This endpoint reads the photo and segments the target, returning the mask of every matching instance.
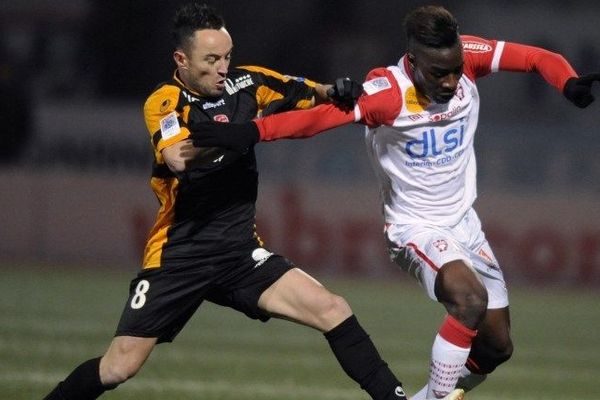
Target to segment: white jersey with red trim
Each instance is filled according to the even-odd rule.
[[[514,43],[483,39],[475,36],[461,36],[464,53],[464,70],[452,99],[445,104],[428,103],[426,99],[420,98],[414,86],[406,57],[402,58],[398,65],[371,70],[363,86],[365,90],[352,111],[338,109],[334,104],[323,104],[306,111],[283,113],[256,120],[261,141],[307,137],[353,121],[368,125],[366,139],[369,154],[380,182],[386,222],[399,225],[423,222],[443,226],[454,226],[470,208],[476,198],[476,163],[473,143],[479,115],[479,95],[475,82],[477,78],[499,70],[537,73],[561,93],[568,79],[577,75],[568,62],[559,54],[537,47]]]
[[[457,223],[472,205],[477,196],[476,183],[476,163],[474,151],[474,137],[478,121],[480,97],[474,79],[497,70],[504,43],[463,36],[464,70],[454,97],[446,104],[429,103],[418,95],[412,80],[406,57],[402,57],[398,65],[372,71],[364,85],[367,96],[391,85],[395,90],[390,91],[389,108],[397,107],[397,115],[380,126],[381,120],[372,122],[367,114],[360,117],[368,125],[366,139],[368,152],[380,184],[386,223],[401,224],[424,222],[437,225],[451,226]]]

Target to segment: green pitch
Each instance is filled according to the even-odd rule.
[[[273,320],[265,324],[250,320],[233,311],[205,303],[174,343],[159,345],[141,372],[132,380],[101,398],[120,400],[198,399],[209,400],[318,400],[367,399],[366,395],[339,368],[321,334],[308,328],[283,321]],[[80,362],[103,353],[110,340],[126,295],[128,283],[136,269],[120,272],[108,271],[14,268],[1,268],[0,291],[0,398],[4,400],[39,399]],[[515,355],[478,389],[467,396],[468,400],[543,400],[560,398],[574,400],[598,400],[600,394],[596,389],[600,363],[600,296],[597,291],[551,290],[514,288],[511,298]],[[441,307],[427,300],[414,282],[406,282],[400,279],[393,283],[325,280],[329,287],[347,298],[384,357],[404,383],[410,395],[425,383],[431,342],[442,315]]]

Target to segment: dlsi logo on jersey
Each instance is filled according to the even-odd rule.
[[[436,156],[453,152],[463,144],[464,138],[464,124],[462,118],[458,127],[453,127],[441,133],[434,128],[422,132],[420,138],[408,141],[405,147],[406,153],[412,158],[423,158],[432,156]]]

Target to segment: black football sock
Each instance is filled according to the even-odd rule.
[[[354,315],[353,315],[325,334],[324,334],[344,371],[354,380],[375,400],[406,400],[402,385],[382,359],[369,336],[360,325]]]
[[[101,383],[99,371],[100,357],[86,361],[73,370],[69,376],[65,380],[60,382],[43,400],[91,400],[96,399],[107,390],[112,389],[117,386],[106,387]]]

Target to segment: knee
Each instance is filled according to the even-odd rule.
[[[114,358],[102,360],[106,362],[101,363],[100,374],[103,385],[113,388],[123,383],[137,374],[142,365],[125,357],[121,357],[119,358]]]
[[[479,321],[483,319],[487,310],[488,300],[487,293],[483,287],[483,290],[475,290],[465,293],[464,296],[457,298],[458,307],[467,315],[474,319],[476,319]]]
[[[327,330],[332,328],[340,323],[352,315],[352,311],[347,301],[341,296],[330,293],[321,300],[321,303],[319,319],[321,319],[323,325]]]
[[[456,298],[450,305],[446,305],[446,307],[450,315],[451,315],[468,327],[472,329],[477,329],[483,319],[484,319],[487,308],[487,296],[482,296],[477,293],[467,293]]]
[[[509,339],[502,343],[497,343],[493,346],[488,347],[483,351],[479,352],[479,354],[473,354],[476,367],[474,372],[481,374],[488,374],[494,371],[497,367],[510,359],[513,353],[513,342]]]
[[[507,341],[493,350],[493,356],[496,366],[497,366],[509,360],[513,353],[513,343],[509,338]]]
[[[451,315],[472,329],[476,328],[483,319],[487,310],[488,298],[486,289],[474,272],[461,262],[455,262],[445,265],[440,271],[436,279],[435,288],[436,295],[441,303],[443,303],[450,315]]]

